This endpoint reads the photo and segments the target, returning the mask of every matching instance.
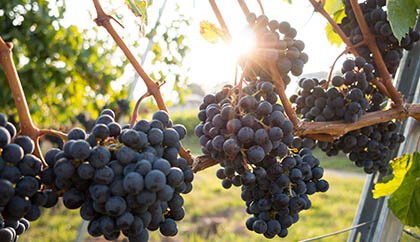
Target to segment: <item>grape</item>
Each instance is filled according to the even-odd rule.
[[[90,155],[91,151],[91,148],[88,142],[84,140],[76,140],[72,145],[70,149],[70,153],[72,157],[76,159],[83,160],[87,159]]]
[[[145,179],[144,180],[142,176],[135,172],[130,172],[124,177],[123,184],[124,190],[129,193],[136,194],[137,194],[143,189],[145,182],[147,187],[147,175]]]
[[[164,174],[159,170],[153,170],[149,172],[146,174],[144,181],[145,186],[148,190],[156,192],[157,191],[161,190],[164,186],[166,182],[166,178]]]
[[[81,139],[83,140],[87,138],[86,132],[83,129],[79,128],[75,128],[71,129],[68,133],[67,136],[69,140],[77,140]]]
[[[109,150],[102,146],[96,146],[91,150],[91,154],[89,158],[89,161],[91,165],[95,168],[101,168],[105,166],[109,162],[111,158],[111,154]]]
[[[26,176],[35,176],[41,172],[42,163],[40,159],[35,156],[31,154],[26,154],[22,160],[18,163],[18,167],[23,175]]]
[[[63,202],[66,207],[70,209],[74,209],[78,208],[83,205],[84,199],[84,194],[80,191],[74,188],[72,188],[64,193],[63,198]]]
[[[107,125],[100,123],[94,126],[92,130],[92,135],[97,138],[100,139],[105,139],[110,136],[110,131]]]
[[[254,164],[255,164],[263,160],[264,158],[264,154],[265,154],[264,150],[261,146],[255,145],[254,144],[247,152],[247,156],[250,162]]]
[[[163,159],[157,159],[153,164],[153,169],[158,170],[159,170],[165,174],[166,175],[168,175],[171,168],[171,166],[169,162],[167,160]]]
[[[7,144],[3,149],[2,153],[2,157],[4,161],[9,163],[16,164],[23,159],[24,154],[24,150],[19,145],[15,144]]]
[[[6,145],[10,143],[11,139],[11,137],[10,133],[6,128],[2,127],[0,127],[0,147],[2,148],[6,146]]]
[[[112,181],[115,175],[112,169],[111,168],[106,166],[107,167],[100,168],[96,170],[93,178],[94,182],[98,183],[99,184],[110,184]]]
[[[19,136],[14,139],[14,143],[18,145],[23,148],[25,154],[29,154],[33,153],[34,149],[35,149],[35,145],[31,138],[27,136]]]
[[[54,173],[58,176],[63,179],[70,178],[72,177],[75,170],[74,166],[72,165],[71,161],[65,158],[62,158],[56,162],[54,166]]]

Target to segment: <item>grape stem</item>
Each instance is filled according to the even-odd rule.
[[[246,18],[248,16],[250,12],[245,2],[243,1],[245,0],[238,0],[238,4],[239,4]]]
[[[290,102],[285,93],[285,89],[283,80],[282,79],[274,62],[270,62],[269,65],[270,71],[275,88],[275,90],[279,96],[282,103],[284,107],[286,113],[291,122],[293,123],[294,127],[298,126],[300,122],[297,117],[295,112],[291,106]]]
[[[340,53],[334,61],[330,69],[330,70],[327,81],[324,87],[324,89],[328,89],[329,86],[331,81],[332,75],[335,65],[339,58],[350,51],[350,49],[348,46],[344,51]],[[365,44],[365,41],[362,41],[353,46],[353,48],[357,48],[357,47],[362,45]]]
[[[148,92],[147,92],[141,96],[137,101],[133,110],[132,116],[130,122],[130,128],[132,128],[133,127],[135,122],[136,122],[138,115],[139,107],[142,101],[147,97],[151,96],[152,95]]]
[[[260,8],[262,15],[264,15],[265,14],[263,6],[261,0],[257,0],[257,2]]]
[[[401,120],[408,119],[406,118],[411,117],[420,122],[420,104],[416,103],[417,104],[405,104],[401,106],[396,106],[390,109],[386,110],[371,112],[364,115],[357,121],[353,123],[347,123],[343,121],[319,122],[301,122],[300,126],[296,128],[294,133],[296,136],[321,135],[325,135],[325,137],[331,136],[334,138],[338,138],[343,135],[351,131],[372,125],[385,122],[396,119]]]
[[[60,131],[48,129],[39,129],[39,136],[41,137],[45,135],[49,135],[58,137],[64,140],[67,140],[67,134],[64,133]]]
[[[209,0],[209,2],[215,14],[218,21],[221,26],[222,29],[226,36],[224,38],[225,42],[231,42],[231,36],[227,26],[216,3],[215,0]]]
[[[320,13],[329,23],[332,27],[335,33],[337,33],[346,45],[348,46],[351,53],[356,56],[359,54],[357,52],[350,41],[346,35],[340,27],[331,17],[326,11],[324,7],[325,2],[318,2],[315,0],[309,0],[310,2],[313,6],[315,11]]]
[[[39,142],[39,138],[45,134],[49,133],[54,134],[59,134],[58,136],[64,139],[67,139],[67,135],[59,131],[52,130],[38,129],[32,120],[31,116],[22,85],[13,60],[12,55],[12,51],[13,47],[12,43],[6,43],[0,36],[0,64],[3,68],[7,78],[15,103],[18,112],[20,128],[21,128],[20,134],[25,135],[29,137],[33,140],[35,144],[35,148],[34,153],[42,162],[44,167],[48,166],[43,157],[40,147]]]
[[[381,54],[377,46],[374,36],[370,33],[369,28],[365,20],[361,9],[359,5],[357,0],[350,0],[351,5],[353,10],[355,14],[356,19],[359,25],[364,39],[367,43],[369,48],[373,55],[373,59],[378,69],[380,75],[386,88],[391,96],[390,97],[395,104],[395,105],[400,106],[403,104],[403,98],[400,92],[397,91],[393,85],[392,81],[392,77],[387,68],[385,64]]]
[[[330,84],[332,76],[333,71],[336,63],[340,57],[341,57],[348,52],[348,51],[347,47],[343,52],[340,53],[334,61],[330,69],[329,76],[328,74],[327,82],[325,84],[324,89],[327,90]]]
[[[139,75],[143,80],[147,88],[147,92],[154,97],[154,101],[155,100],[159,109],[168,112],[168,110],[161,94],[160,90],[160,86],[151,79],[144,70],[140,64],[136,59],[125,43],[113,27],[110,21],[113,18],[109,15],[105,13],[99,1],[100,0],[93,0],[94,5],[97,13],[97,18],[94,20],[98,26],[104,27],[114,40],[121,49]],[[186,159],[189,165],[193,164],[194,159],[189,150],[187,151],[182,146],[179,153],[182,158]]]

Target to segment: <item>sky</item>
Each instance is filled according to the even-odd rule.
[[[162,22],[167,24],[175,19],[174,9],[177,2],[180,6],[182,13],[192,20],[190,26],[185,26],[186,44],[190,46],[191,52],[186,55],[182,67],[175,69],[188,77],[189,82],[199,84],[207,92],[215,92],[222,84],[234,82],[236,57],[240,51],[246,51],[246,48],[232,48],[221,41],[216,44],[212,44],[203,39],[200,33],[200,21],[207,20],[219,26],[216,18],[208,1],[204,0],[178,1],[168,0],[167,5],[163,13]],[[330,67],[334,60],[344,48],[331,45],[327,40],[325,32],[326,20],[320,15],[313,12],[313,8],[309,1],[297,0],[290,4],[280,0],[261,0],[266,14],[270,20],[275,19],[280,22],[287,21],[298,31],[297,39],[305,41],[305,51],[309,56],[309,60],[304,69],[303,75],[316,72],[328,72]],[[140,36],[138,25],[133,22],[139,22],[127,8],[122,1],[113,0],[110,6],[109,1],[102,0],[106,12],[112,11],[119,14],[124,15],[123,23],[125,30],[115,25],[116,29],[129,44],[136,40],[140,39],[140,44],[138,48],[130,48],[135,55],[139,56],[144,52],[148,41]],[[216,0],[218,6],[233,38],[233,46],[244,46],[248,39],[241,34],[246,28],[246,20],[236,0]],[[66,0],[67,11],[63,23],[66,26],[74,24],[83,29],[92,29],[96,24],[92,21],[96,15],[92,1],[80,0]],[[112,86],[117,90],[134,79],[135,73],[130,65],[122,77]],[[174,77],[168,76],[167,84],[163,86],[162,91],[165,100],[177,99],[177,95],[172,89]],[[147,10],[151,22],[157,18],[159,9],[164,0],[154,0],[152,6]],[[150,63],[153,56],[149,53],[143,66],[147,73],[160,67]],[[261,12],[256,0],[247,0],[250,11],[259,15]],[[141,96],[145,91],[145,85],[140,82],[134,93],[134,98]],[[298,78],[292,77],[292,84],[287,87],[288,94],[294,92]],[[103,39],[108,35],[102,27],[98,33],[92,32]],[[335,65],[337,70],[344,57]]]

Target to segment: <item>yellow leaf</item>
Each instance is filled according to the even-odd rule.
[[[225,35],[224,32],[215,25],[211,23],[208,21],[201,21],[200,24],[200,33],[204,39],[211,43],[217,43],[219,38],[224,38]]]
[[[324,7],[324,8],[329,15],[330,13],[330,15],[334,13],[338,10],[340,9],[342,2],[341,0],[326,0]]]
[[[387,196],[393,194],[400,186],[404,179],[407,172],[410,168],[412,164],[413,155],[409,154],[407,154],[402,157],[393,160],[390,164],[391,167],[393,171],[393,179],[388,181],[384,183],[377,183],[375,186],[373,193],[373,197],[376,199],[383,196]]]

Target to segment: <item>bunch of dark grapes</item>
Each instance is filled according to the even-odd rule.
[[[244,67],[246,62],[250,71],[247,76],[248,81],[262,80],[265,81],[271,81],[271,76],[268,70],[261,65],[261,61],[275,62],[283,80],[286,86],[290,81],[289,72],[296,76],[302,75],[304,65],[308,60],[308,55],[303,52],[305,45],[303,41],[295,39],[297,34],[296,29],[292,28],[288,22],[279,22],[275,20],[270,21],[266,15],[261,15],[257,17],[254,13],[250,13],[247,17],[247,21],[253,29],[256,35],[256,50],[249,56],[245,56],[240,60]]]
[[[372,82],[375,77],[374,67],[370,64],[362,57],[358,56],[354,60],[348,59],[344,61],[342,69],[343,76],[334,76],[332,79],[332,86],[326,92],[323,87],[327,81],[324,80],[319,82],[317,79],[301,79],[299,82],[300,89],[297,95],[290,96],[290,101],[295,104],[297,113],[303,116],[303,121],[311,122],[334,121],[343,120],[347,122],[356,122],[364,113],[381,110],[384,103],[384,95],[376,88]],[[377,171],[385,174],[388,170],[389,153],[399,143],[404,142],[404,136],[396,132],[397,125],[392,121],[384,123],[368,126],[361,129],[352,131],[346,134],[339,139],[333,142],[322,142],[318,141],[318,145],[328,156],[337,155],[340,150],[347,154],[350,160],[354,162],[359,167],[364,167],[365,173],[373,173]]]
[[[57,203],[58,197],[50,190],[41,190],[41,183],[40,178],[42,167],[42,161],[32,154],[35,148],[34,142],[27,136],[16,136],[16,129],[14,125],[7,121],[4,115],[0,113],[0,146],[1,150],[0,165],[0,241],[5,242],[17,241],[19,236],[29,228],[29,221],[36,221],[41,215],[40,207],[52,207]]]
[[[247,228],[268,238],[272,238],[277,235],[284,238],[287,234],[289,227],[299,219],[298,212],[311,206],[308,196],[318,191],[326,192],[330,186],[325,180],[321,180],[324,171],[319,165],[319,160],[313,157],[310,150],[314,145],[313,140],[296,138],[292,135],[293,127],[291,122],[285,118],[283,106],[277,103],[277,97],[274,93],[272,83],[259,81],[253,85],[247,86],[242,90],[237,90],[228,85],[215,95],[206,95],[200,107],[199,118],[202,122],[196,126],[195,133],[200,139],[203,153],[208,155],[219,162],[222,167],[217,172],[216,176],[222,180],[222,186],[228,190],[231,186],[242,186],[242,197],[247,206],[247,212],[254,215],[246,223]]]
[[[395,74],[399,65],[403,53],[403,49],[411,50],[416,42],[420,39],[420,32],[410,28],[409,32],[402,39],[400,43],[394,35],[387,17],[387,12],[382,8],[386,5],[386,0],[368,0],[359,4],[370,31],[374,36],[378,47],[381,53],[388,70],[391,74]],[[347,16],[343,18],[340,26],[349,38],[353,44],[357,44],[363,40],[363,36],[357,22],[349,0],[343,0],[345,7],[345,11]],[[372,55],[367,45],[366,44],[356,48],[357,52],[372,64]]]
[[[283,156],[288,153],[287,145],[291,145],[293,140],[293,125],[289,120],[285,119],[283,106],[277,103],[277,97],[274,93],[272,83],[268,82],[259,82],[254,86],[245,87],[243,91],[244,95],[241,96],[239,90],[227,86],[215,95],[209,94],[205,96],[203,102],[200,106],[198,117],[202,123],[196,126],[195,133],[199,138],[203,153],[209,155],[214,159],[219,161],[226,162],[225,166],[234,166],[233,163],[237,157],[240,161],[244,159],[252,164],[256,164],[262,161],[264,157],[270,153],[277,154]],[[235,166],[241,174],[244,170],[240,162]]]
[[[397,124],[391,120],[387,122],[373,125],[349,132],[333,143],[323,142],[318,142],[318,146],[330,156],[333,155],[337,155],[340,150],[347,154],[348,158],[352,161],[359,167],[363,167],[365,172],[369,174],[378,171],[382,173],[387,173],[389,168],[388,164],[390,151],[391,151],[395,148],[397,144],[402,143],[405,139],[403,135],[396,132]]]
[[[302,115],[304,121],[317,121],[315,122],[343,120],[347,122],[356,122],[360,116],[368,112],[380,110],[384,97],[371,82],[375,79],[373,65],[367,63],[363,57],[359,56],[353,60],[349,59],[345,60],[341,69],[343,76],[334,76],[331,81],[333,86],[326,90],[322,87],[325,85],[325,80],[319,81],[316,79],[310,79],[304,78],[299,81],[299,88],[298,95],[294,95],[290,97],[290,101],[295,104],[297,113]]]
[[[266,157],[260,166],[254,167],[253,171],[248,171],[242,177],[242,190],[241,197],[246,203],[247,209],[247,213],[253,215],[246,222],[246,227],[250,230],[263,235],[267,238],[272,238],[277,235],[282,238],[287,236],[288,232],[288,228],[299,220],[299,212],[311,208],[311,202],[308,196],[318,192],[326,192],[329,187],[328,182],[322,179],[324,171],[322,167],[319,166],[320,162],[312,154],[310,149],[306,147],[302,147],[298,150],[292,151],[279,162],[275,157]],[[223,171],[219,170],[219,178],[223,177]],[[295,138],[295,142],[303,142],[299,138]]]
[[[80,209],[80,214],[82,218],[89,221],[88,231],[90,235],[97,237],[102,235],[108,240],[115,240],[120,236],[121,232],[128,237],[130,241],[148,241],[148,230],[154,231],[159,229],[164,236],[174,236],[178,232],[176,222],[184,218],[185,213],[183,207],[184,200],[181,194],[189,193],[192,189],[193,173],[186,160],[177,156],[181,146],[180,140],[186,136],[186,128],[182,125],[173,125],[167,113],[163,111],[158,111],[154,113],[152,121],[140,120],[131,128],[126,125],[122,127],[114,121],[114,114],[112,110],[105,108],[97,119],[91,133],[87,135],[84,130],[77,128],[72,129],[68,134],[68,139],[62,151],[54,148],[46,152],[45,159],[49,166],[44,175],[44,183],[54,187],[58,194],[62,194],[65,207],[72,209]]]

